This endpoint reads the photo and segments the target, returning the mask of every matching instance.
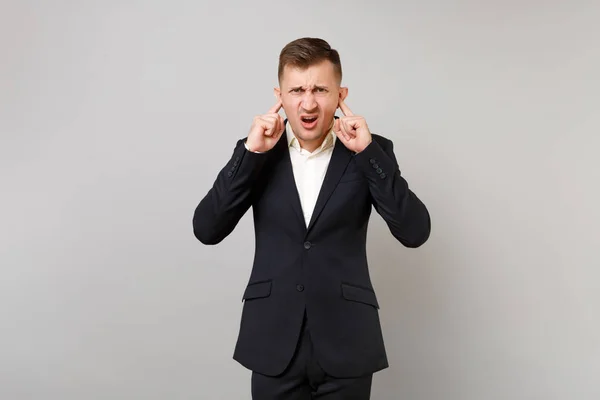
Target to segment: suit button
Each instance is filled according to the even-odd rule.
[[[385,179],[387,175],[384,173],[383,173],[380,175],[381,179]]]
[[[304,290],[304,286],[302,284],[298,284],[296,287],[297,291],[302,292]]]
[[[304,248],[308,250],[309,249],[310,249],[312,245],[311,243],[307,241],[307,242],[304,243]]]
[[[380,174],[384,171],[380,168],[379,168],[375,171],[379,174]]]
[[[371,158],[370,161],[371,164],[373,164],[377,161],[375,159]]]

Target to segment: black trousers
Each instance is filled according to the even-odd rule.
[[[251,379],[252,400],[309,400],[313,399],[324,400],[370,400],[372,374],[363,377],[343,379],[328,376],[319,365],[314,356],[310,333],[307,327],[305,316],[302,332],[292,361],[286,370],[280,375],[275,377],[267,376],[253,372]]]

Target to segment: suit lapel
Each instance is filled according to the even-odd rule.
[[[303,228],[306,229],[306,224],[301,205],[299,194],[294,176],[293,169],[289,152],[287,137],[287,130],[285,130],[276,146],[279,160],[280,162],[275,165],[281,165],[280,171],[277,172],[281,177],[283,188],[281,191],[282,195],[286,197],[283,200],[289,204],[298,218]],[[287,118],[284,123],[287,124]]]
[[[274,164],[281,166],[276,174],[281,180],[283,187],[281,192],[284,197],[283,201],[287,202],[291,207],[299,222],[306,233],[313,227],[338,183],[352,157],[352,152],[347,149],[339,139],[336,140],[334,147],[324,180],[317,199],[308,227],[306,225],[301,204],[300,198],[295,179],[289,151],[287,137],[288,133],[286,128],[276,146],[276,152],[279,162]],[[287,118],[283,124],[287,125]]]
[[[314,225],[338,183],[352,157],[352,153],[344,145],[339,139],[336,139],[333,151],[324,180],[316,202],[315,206],[307,231],[308,232]]]

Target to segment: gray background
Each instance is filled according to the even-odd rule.
[[[472,1],[331,2],[73,1],[5,1],[0,2],[0,204],[0,397],[4,400],[47,399],[249,399],[249,373],[231,359],[241,313],[241,296],[250,272],[253,251],[252,216],[247,214],[233,234],[217,247],[204,247],[192,236],[192,212],[230,155],[236,140],[246,135],[253,115],[265,112],[273,104],[278,52],[288,42],[300,36],[322,36],[341,52],[350,109],[366,118],[372,131],[392,138],[404,176],[430,209],[434,226],[429,243],[417,250],[405,249],[391,237],[379,215],[373,216],[368,245],[374,285],[381,302],[381,315],[391,366],[374,378],[373,398],[423,400],[600,399],[599,146],[600,5],[596,2]]]

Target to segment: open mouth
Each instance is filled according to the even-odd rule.
[[[303,116],[302,118],[301,116],[301,121],[304,128],[309,129],[314,128],[316,125],[318,118],[318,116]]]

